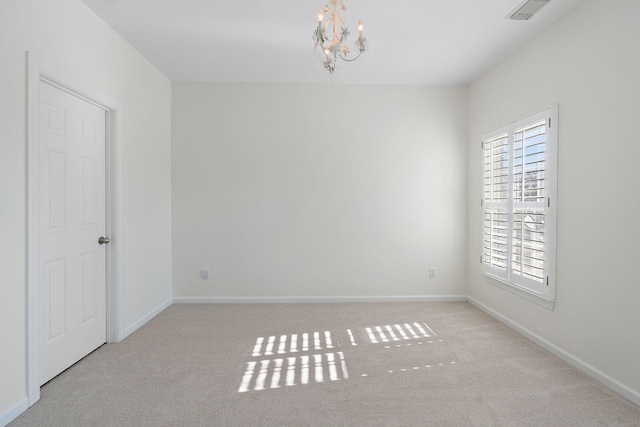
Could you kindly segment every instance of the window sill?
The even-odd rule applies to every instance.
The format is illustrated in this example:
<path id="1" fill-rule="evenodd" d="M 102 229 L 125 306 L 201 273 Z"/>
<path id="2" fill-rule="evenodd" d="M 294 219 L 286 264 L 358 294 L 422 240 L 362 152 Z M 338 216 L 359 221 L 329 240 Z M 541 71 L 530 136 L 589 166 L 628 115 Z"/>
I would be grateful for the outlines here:
<path id="1" fill-rule="evenodd" d="M 513 294 L 523 298 L 536 304 L 553 312 L 555 305 L 555 300 L 551 300 L 530 291 L 507 282 L 494 276 L 484 273 L 485 278 L 488 283 L 503 289 Z"/>

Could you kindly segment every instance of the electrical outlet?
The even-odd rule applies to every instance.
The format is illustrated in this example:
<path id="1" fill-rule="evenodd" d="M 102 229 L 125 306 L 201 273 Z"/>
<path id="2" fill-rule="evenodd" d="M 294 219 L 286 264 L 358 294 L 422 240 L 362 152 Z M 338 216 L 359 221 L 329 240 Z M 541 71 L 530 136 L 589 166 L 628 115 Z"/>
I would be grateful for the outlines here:
<path id="1" fill-rule="evenodd" d="M 436 271 L 434 267 L 430 267 L 429 270 L 429 278 L 435 278 L 436 276 Z"/>
<path id="2" fill-rule="evenodd" d="M 210 277 L 210 270 L 207 268 L 205 268 L 201 270 L 201 278 L 205 280 L 208 280 Z"/>

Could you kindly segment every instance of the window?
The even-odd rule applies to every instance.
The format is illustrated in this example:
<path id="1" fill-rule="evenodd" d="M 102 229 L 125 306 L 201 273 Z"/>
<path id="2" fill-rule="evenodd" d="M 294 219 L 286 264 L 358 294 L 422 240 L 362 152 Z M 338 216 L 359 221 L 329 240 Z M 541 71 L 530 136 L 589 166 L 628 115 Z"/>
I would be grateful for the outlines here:
<path id="1" fill-rule="evenodd" d="M 483 135 L 484 184 L 482 204 L 483 208 L 483 250 L 481 258 L 484 273 L 502 284 L 549 301 L 555 300 L 555 271 L 557 128 L 557 107 L 554 106 Z"/>

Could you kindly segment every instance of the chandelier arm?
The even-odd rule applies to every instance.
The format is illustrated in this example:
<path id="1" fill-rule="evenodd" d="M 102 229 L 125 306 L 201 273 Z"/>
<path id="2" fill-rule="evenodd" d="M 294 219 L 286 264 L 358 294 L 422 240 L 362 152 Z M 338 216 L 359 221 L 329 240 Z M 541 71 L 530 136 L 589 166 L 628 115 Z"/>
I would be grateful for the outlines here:
<path id="1" fill-rule="evenodd" d="M 343 61 L 348 62 L 352 62 L 358 59 L 362 54 L 362 52 L 359 52 L 357 56 L 351 59 L 349 59 L 344 56 L 340 53 L 339 56 Z"/>

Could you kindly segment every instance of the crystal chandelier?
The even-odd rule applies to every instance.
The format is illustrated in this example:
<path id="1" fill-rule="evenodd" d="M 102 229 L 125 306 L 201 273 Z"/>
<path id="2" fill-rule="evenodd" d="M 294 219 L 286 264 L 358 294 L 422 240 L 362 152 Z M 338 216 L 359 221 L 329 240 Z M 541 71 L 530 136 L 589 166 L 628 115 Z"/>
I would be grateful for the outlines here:
<path id="1" fill-rule="evenodd" d="M 351 48 L 347 43 L 347 38 L 350 33 L 345 23 L 344 16 L 346 11 L 346 7 L 342 0 L 329 0 L 324 9 L 320 9 L 318 16 L 318 24 L 313 34 L 314 48 L 314 54 L 322 63 L 326 71 L 331 75 L 336 71 L 339 61 L 350 62 L 354 61 L 360 57 L 362 53 L 368 50 L 368 44 L 366 38 L 363 37 L 363 24 L 361 20 L 358 23 L 358 37 L 355 41 L 354 46 L 358 54 L 354 57 L 348 57 L 351 53 Z M 327 28 L 333 24 L 333 37 L 331 40 L 327 34 Z M 325 15 L 330 15 L 325 23 L 324 21 Z"/>

